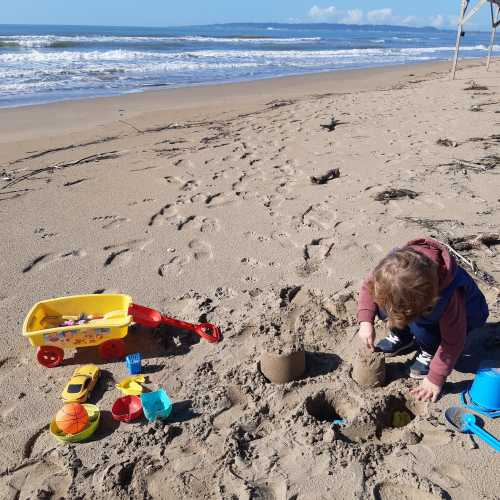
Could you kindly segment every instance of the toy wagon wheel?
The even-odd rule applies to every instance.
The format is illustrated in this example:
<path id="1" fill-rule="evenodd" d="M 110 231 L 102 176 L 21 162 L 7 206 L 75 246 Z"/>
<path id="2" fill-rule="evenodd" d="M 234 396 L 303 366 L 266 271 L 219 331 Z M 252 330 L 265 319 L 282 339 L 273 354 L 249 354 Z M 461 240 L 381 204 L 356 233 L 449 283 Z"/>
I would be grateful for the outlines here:
<path id="1" fill-rule="evenodd" d="M 123 340 L 109 340 L 100 345 L 99 350 L 101 358 L 108 361 L 118 360 L 122 359 L 125 355 L 125 348 Z"/>
<path id="2" fill-rule="evenodd" d="M 63 349 L 53 346 L 41 346 L 37 348 L 37 359 L 40 364 L 46 367 L 51 368 L 59 366 L 62 362 L 64 358 L 64 353 Z"/>

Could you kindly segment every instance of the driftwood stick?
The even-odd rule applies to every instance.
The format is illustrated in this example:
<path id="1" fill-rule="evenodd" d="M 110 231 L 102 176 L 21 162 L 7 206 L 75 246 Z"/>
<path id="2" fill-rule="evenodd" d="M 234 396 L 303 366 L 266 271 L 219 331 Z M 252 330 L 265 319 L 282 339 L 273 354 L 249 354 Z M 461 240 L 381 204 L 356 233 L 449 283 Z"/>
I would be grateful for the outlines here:
<path id="1" fill-rule="evenodd" d="M 489 286 L 495 290 L 500 295 L 500 286 L 493 277 L 481 271 L 473 261 L 468 259 L 456 250 L 449 244 L 442 241 L 440 241 L 454 256 L 462 262 L 466 264 L 471 270 L 475 278 L 481 281 Z"/>
<path id="2" fill-rule="evenodd" d="M 477 272 L 477 267 L 475 263 L 471 260 L 468 259 L 461 254 L 450 245 L 442 241 L 439 242 L 444 245 L 451 253 L 461 261 L 465 263 L 473 272 Z"/>
<path id="3" fill-rule="evenodd" d="M 27 180 L 41 173 L 46 172 L 53 173 L 54 170 L 62 169 L 73 166 L 86 163 L 101 161 L 101 160 L 117 158 L 119 155 L 118 151 L 111 151 L 107 152 L 95 154 L 72 161 L 53 165 L 33 170 L 19 177 L 14 179 L 3 186 L 0 189 L 4 190 L 25 180 Z"/>

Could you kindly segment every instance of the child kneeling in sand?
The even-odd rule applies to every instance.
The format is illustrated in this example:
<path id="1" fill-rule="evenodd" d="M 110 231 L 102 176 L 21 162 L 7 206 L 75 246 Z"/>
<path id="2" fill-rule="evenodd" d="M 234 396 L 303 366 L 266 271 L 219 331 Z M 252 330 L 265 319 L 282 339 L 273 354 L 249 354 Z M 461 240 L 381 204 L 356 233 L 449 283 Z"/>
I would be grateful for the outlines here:
<path id="1" fill-rule="evenodd" d="M 418 399 L 436 401 L 447 377 L 453 369 L 464 348 L 465 340 L 469 331 L 484 325 L 489 313 L 485 298 L 470 275 L 458 265 L 445 246 L 433 239 L 416 239 L 399 249 L 395 249 L 382 260 L 364 281 L 360 291 L 358 306 L 359 336 L 368 348 L 381 350 L 388 356 L 394 356 L 413 347 L 416 343 L 418 353 L 410 368 L 410 378 L 423 379 L 420 386 L 410 391 Z M 373 322 L 377 314 L 382 320 L 387 318 L 390 331 L 389 335 L 374 346 L 375 334 Z"/>

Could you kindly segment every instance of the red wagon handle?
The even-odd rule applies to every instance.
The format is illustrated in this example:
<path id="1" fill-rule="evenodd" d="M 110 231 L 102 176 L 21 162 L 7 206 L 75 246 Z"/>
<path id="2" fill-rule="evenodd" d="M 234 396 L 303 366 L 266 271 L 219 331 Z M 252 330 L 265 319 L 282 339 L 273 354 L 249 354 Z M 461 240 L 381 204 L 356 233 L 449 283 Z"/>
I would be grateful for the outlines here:
<path id="1" fill-rule="evenodd" d="M 197 335 L 211 343 L 219 342 L 221 339 L 221 331 L 219 327 L 213 324 L 209 323 L 194 324 L 179 320 L 166 316 L 155 310 L 147 307 L 135 304 L 132 304 L 129 308 L 128 313 L 132 316 L 135 323 L 151 328 L 159 327 L 162 324 L 189 331 L 196 333 Z"/>
<path id="2" fill-rule="evenodd" d="M 211 343 L 219 342 L 221 339 L 221 332 L 219 327 L 211 323 L 193 324 L 182 321 L 166 316 L 162 316 L 162 324 L 185 330 L 191 331 L 197 334 L 197 335 Z"/>
<path id="3" fill-rule="evenodd" d="M 161 324 L 161 320 L 162 316 L 161 313 L 153 309 L 143 306 L 135 304 L 131 304 L 128 310 L 128 314 L 132 316 L 134 322 L 141 325 L 149 328 L 153 328 L 157 327 Z"/>

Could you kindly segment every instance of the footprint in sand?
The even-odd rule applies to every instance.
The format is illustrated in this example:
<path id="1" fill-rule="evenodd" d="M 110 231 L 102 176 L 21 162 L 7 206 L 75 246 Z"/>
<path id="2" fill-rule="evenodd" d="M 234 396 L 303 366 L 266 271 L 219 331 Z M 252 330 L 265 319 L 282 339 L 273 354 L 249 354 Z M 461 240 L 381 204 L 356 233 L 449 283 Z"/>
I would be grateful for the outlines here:
<path id="1" fill-rule="evenodd" d="M 178 185 L 180 186 L 184 184 L 184 182 L 181 178 L 174 176 L 167 176 L 163 179 L 169 184 L 173 184 Z"/>
<path id="2" fill-rule="evenodd" d="M 104 267 L 120 265 L 128 263 L 132 259 L 133 255 L 144 250 L 149 244 L 153 242 L 152 238 L 147 240 L 133 240 L 120 244 L 105 246 L 102 250 L 107 251 L 112 250 L 107 256 L 104 262 Z"/>
<path id="3" fill-rule="evenodd" d="M 206 194 L 200 193 L 196 193 L 196 194 L 191 197 L 190 197 L 189 201 L 192 203 L 207 203 L 208 198 L 209 198 Z"/>
<path id="4" fill-rule="evenodd" d="M 102 229 L 107 229 L 111 227 L 119 227 L 122 222 L 128 222 L 129 220 L 128 218 L 115 215 L 108 215 L 104 216 L 96 216 L 92 218 L 92 220 L 102 224 Z"/>
<path id="5" fill-rule="evenodd" d="M 304 245 L 303 256 L 304 262 L 298 265 L 296 269 L 297 276 L 304 278 L 309 276 L 320 270 L 325 262 L 331 255 L 334 245 L 334 238 L 321 238 L 319 239 L 314 239 L 308 244 Z"/>
<path id="6" fill-rule="evenodd" d="M 364 244 L 363 247 L 366 252 L 371 255 L 375 256 L 379 256 L 383 254 L 384 250 L 382 246 L 376 243 L 371 244 L 371 243 L 367 244 Z"/>
<path id="7" fill-rule="evenodd" d="M 170 259 L 167 263 L 161 264 L 158 270 L 158 273 L 161 277 L 178 276 L 182 274 L 186 265 L 188 265 L 191 259 L 188 255 L 184 255 L 180 256 L 175 256 Z"/>
<path id="8" fill-rule="evenodd" d="M 58 235 L 58 233 L 55 233 L 46 231 L 46 229 L 42 227 L 35 229 L 34 234 L 38 235 L 41 239 L 46 239 L 54 237 Z"/>
<path id="9" fill-rule="evenodd" d="M 323 203 L 310 206 L 300 214 L 294 217 L 298 224 L 297 223 L 298 228 L 304 226 L 321 230 L 327 230 L 332 228 L 336 222 L 337 216 L 328 205 L 327 203 Z"/>
<path id="10" fill-rule="evenodd" d="M 180 218 L 177 224 L 177 230 L 198 230 L 201 232 L 214 232 L 219 230 L 219 224 L 217 219 L 212 219 L 210 218 L 191 215 L 183 218 Z"/>
<path id="11" fill-rule="evenodd" d="M 464 475 L 464 470 L 456 464 L 445 464 L 431 469 L 430 479 L 448 489 L 456 488 L 463 485 L 467 481 Z"/>
<path id="12" fill-rule="evenodd" d="M 233 193 L 217 193 L 213 195 L 208 195 L 205 202 L 209 208 L 219 207 L 233 203 L 236 201 L 236 195 Z"/>
<path id="13" fill-rule="evenodd" d="M 71 482 L 71 477 L 66 467 L 53 461 L 53 455 L 40 460 L 33 464 L 29 464 L 5 475 L 0 482 L 0 494 L 2 498 L 22 499 L 41 498 L 67 498 L 69 489 Z"/>
<path id="14" fill-rule="evenodd" d="M 87 256 L 87 254 L 84 250 L 76 249 L 60 254 L 55 254 L 49 253 L 41 255 L 37 257 L 30 262 L 23 268 L 22 272 L 26 273 L 42 269 L 47 266 L 47 265 L 66 260 L 72 258 L 82 258 Z"/>
<path id="15" fill-rule="evenodd" d="M 176 215 L 177 211 L 176 207 L 171 204 L 167 204 L 151 216 L 148 222 L 148 226 L 161 225 L 166 221 L 170 219 Z"/>
<path id="16" fill-rule="evenodd" d="M 194 259 L 196 261 L 202 261 L 209 260 L 213 258 L 213 254 L 210 245 L 204 241 L 195 239 L 191 241 L 188 245 L 191 250 L 192 250 Z"/>
<path id="17" fill-rule="evenodd" d="M 190 252 L 185 252 L 181 255 L 177 255 L 170 258 L 167 262 L 160 265 L 158 269 L 158 274 L 163 277 L 179 276 L 183 273 L 185 269 L 192 261 L 197 262 L 203 262 L 213 258 L 213 253 L 210 244 L 201 240 L 195 239 L 190 241 L 188 245 Z"/>
<path id="18" fill-rule="evenodd" d="M 198 188 L 200 184 L 198 181 L 192 180 L 190 180 L 184 183 L 184 185 L 179 189 L 182 191 L 192 191 Z"/>
<path id="19" fill-rule="evenodd" d="M 409 499 L 416 500 L 435 500 L 449 498 L 446 492 L 436 485 L 427 481 L 421 480 L 422 483 L 420 487 L 410 485 L 401 478 L 402 482 L 392 481 L 384 481 L 376 485 L 373 492 L 373 497 L 377 500 Z"/>

